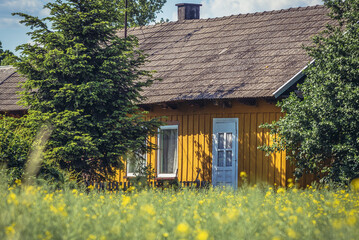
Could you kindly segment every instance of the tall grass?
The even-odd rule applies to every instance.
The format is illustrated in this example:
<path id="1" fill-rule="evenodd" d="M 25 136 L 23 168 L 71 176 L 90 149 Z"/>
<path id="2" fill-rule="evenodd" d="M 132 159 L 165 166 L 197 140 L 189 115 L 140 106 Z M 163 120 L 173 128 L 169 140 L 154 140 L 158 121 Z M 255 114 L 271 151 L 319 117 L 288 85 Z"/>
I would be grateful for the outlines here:
<path id="1" fill-rule="evenodd" d="M 18 186 L 10 187 L 4 185 L 0 186 L 0 220 L 0 239 L 198 239 L 202 240 L 207 239 L 359 239 L 359 194 L 348 190 L 310 189 L 305 190 L 289 189 L 281 189 L 275 190 L 269 187 L 250 187 L 242 188 L 237 191 L 222 189 L 213 189 L 196 191 L 186 189 L 178 191 L 156 189 L 138 192 L 134 191 L 130 193 L 116 192 L 104 192 L 73 190 L 65 190 L 51 191 L 45 187 L 24 186 L 18 181 Z"/>

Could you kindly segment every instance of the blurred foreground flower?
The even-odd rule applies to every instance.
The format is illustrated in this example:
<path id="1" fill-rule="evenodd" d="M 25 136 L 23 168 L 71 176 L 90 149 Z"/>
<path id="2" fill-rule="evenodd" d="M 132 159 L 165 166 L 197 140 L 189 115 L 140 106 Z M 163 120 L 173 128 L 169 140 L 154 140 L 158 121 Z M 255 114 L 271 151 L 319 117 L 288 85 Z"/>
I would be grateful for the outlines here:
<path id="1" fill-rule="evenodd" d="M 359 191 L 359 178 L 356 178 L 351 181 L 351 186 L 354 191 Z"/>

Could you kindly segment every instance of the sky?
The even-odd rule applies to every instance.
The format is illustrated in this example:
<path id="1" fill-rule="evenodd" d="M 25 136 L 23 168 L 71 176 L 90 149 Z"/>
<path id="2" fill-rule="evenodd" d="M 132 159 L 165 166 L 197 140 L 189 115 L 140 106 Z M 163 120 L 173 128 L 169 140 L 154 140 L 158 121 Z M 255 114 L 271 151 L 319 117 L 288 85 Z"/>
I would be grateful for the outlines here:
<path id="1" fill-rule="evenodd" d="M 167 1 L 162 10 L 163 12 L 157 15 L 158 22 L 161 18 L 173 21 L 177 21 L 177 8 L 174 4 L 181 3 L 193 3 L 202 4 L 200 15 L 201 18 L 212 18 L 247 13 L 286 9 L 292 7 L 301 7 L 322 4 L 322 0 L 167 0 Z M 44 17 L 50 13 L 47 9 L 43 9 L 43 5 L 49 0 L 0 0 L 0 40 L 2 43 L 4 50 L 10 50 L 18 55 L 19 53 L 15 52 L 16 45 L 17 46 L 24 43 L 32 42 L 30 38 L 26 33 L 31 30 L 19 23 L 20 18 L 16 16 L 12 16 L 11 13 L 16 12 L 21 12 L 35 16 Z"/>

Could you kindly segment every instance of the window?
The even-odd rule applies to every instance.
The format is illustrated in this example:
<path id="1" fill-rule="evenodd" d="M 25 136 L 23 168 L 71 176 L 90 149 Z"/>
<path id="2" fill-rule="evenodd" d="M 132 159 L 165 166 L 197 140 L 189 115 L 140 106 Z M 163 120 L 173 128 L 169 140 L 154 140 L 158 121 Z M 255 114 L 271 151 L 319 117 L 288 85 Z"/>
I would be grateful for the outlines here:
<path id="1" fill-rule="evenodd" d="M 140 175 L 141 175 L 141 170 L 146 166 L 147 158 L 147 154 L 146 153 L 142 154 L 138 152 L 132 152 L 127 155 L 127 177 L 134 177 Z"/>
<path id="2" fill-rule="evenodd" d="M 169 125 L 160 127 L 160 130 L 158 138 L 158 165 L 157 163 L 158 171 L 158 177 L 175 177 L 176 175 L 177 167 L 178 163 L 177 159 L 178 143 L 178 125 Z"/>

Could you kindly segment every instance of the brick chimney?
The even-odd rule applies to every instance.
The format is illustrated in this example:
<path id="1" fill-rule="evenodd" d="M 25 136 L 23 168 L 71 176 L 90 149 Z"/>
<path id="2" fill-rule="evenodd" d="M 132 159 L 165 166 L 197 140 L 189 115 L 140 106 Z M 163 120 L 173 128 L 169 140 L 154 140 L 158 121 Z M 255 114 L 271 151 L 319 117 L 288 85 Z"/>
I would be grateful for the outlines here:
<path id="1" fill-rule="evenodd" d="M 185 20 L 195 19 L 199 19 L 200 17 L 200 6 L 202 6 L 202 4 L 196 4 L 184 3 L 180 3 L 175 5 L 178 7 L 178 21 Z"/>

